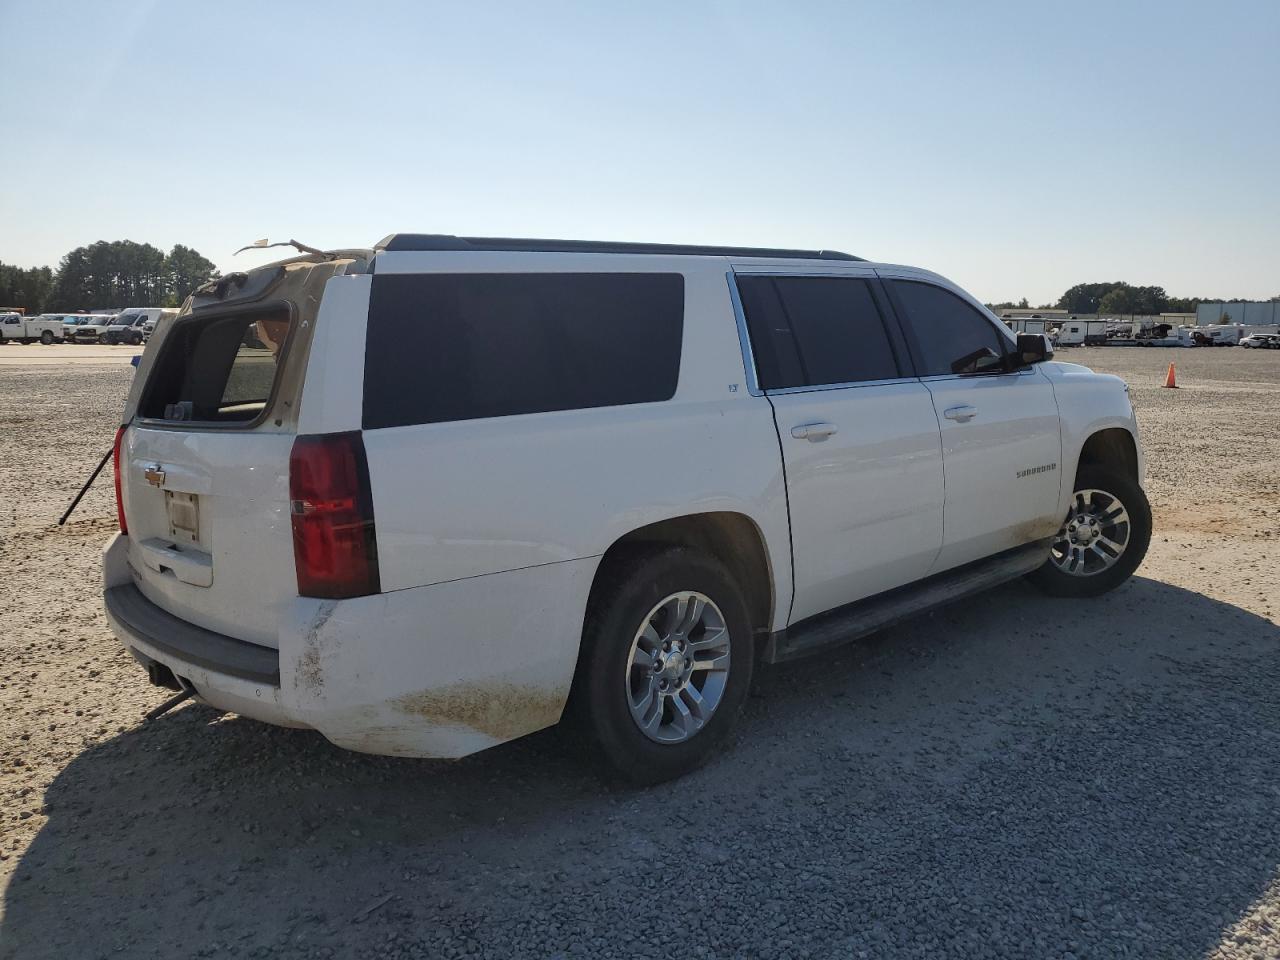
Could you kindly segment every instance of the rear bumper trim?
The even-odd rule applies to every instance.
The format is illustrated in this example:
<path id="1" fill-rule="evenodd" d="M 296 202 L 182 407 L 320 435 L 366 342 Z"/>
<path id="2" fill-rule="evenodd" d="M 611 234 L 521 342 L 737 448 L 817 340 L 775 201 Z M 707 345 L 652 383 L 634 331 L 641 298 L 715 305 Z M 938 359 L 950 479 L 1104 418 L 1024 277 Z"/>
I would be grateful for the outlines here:
<path id="1" fill-rule="evenodd" d="M 181 661 L 224 675 L 278 688 L 280 684 L 280 663 L 278 650 L 240 640 L 202 628 L 165 611 L 145 597 L 133 583 L 108 588 L 103 594 L 108 614 L 138 640 Z"/>

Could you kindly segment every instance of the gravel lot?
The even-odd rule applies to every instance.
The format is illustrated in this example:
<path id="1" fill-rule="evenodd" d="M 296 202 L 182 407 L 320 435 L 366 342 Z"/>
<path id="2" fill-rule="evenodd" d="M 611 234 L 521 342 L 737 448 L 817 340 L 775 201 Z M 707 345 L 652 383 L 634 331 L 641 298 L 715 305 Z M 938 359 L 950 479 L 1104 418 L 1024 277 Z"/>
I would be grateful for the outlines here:
<path id="1" fill-rule="evenodd" d="M 733 752 L 686 780 L 641 792 L 600 783 L 550 731 L 450 765 L 346 754 L 310 732 L 275 729 L 190 704 L 146 726 L 139 716 L 165 698 L 117 647 L 99 610 L 97 555 L 114 522 L 109 483 L 99 483 L 68 528 L 52 522 L 108 443 L 132 370 L 119 360 L 79 365 L 0 364 L 0 723 L 0 957 L 862 957 L 1280 957 L 1280 352 L 1095 348 L 1059 354 L 1129 379 L 1144 432 L 1156 529 L 1149 558 L 1128 586 L 1096 602 L 1052 601 L 1018 583 L 940 611 L 819 660 L 762 670 Z M 1159 390 L 1168 361 L 1177 361 L 1182 390 Z"/>

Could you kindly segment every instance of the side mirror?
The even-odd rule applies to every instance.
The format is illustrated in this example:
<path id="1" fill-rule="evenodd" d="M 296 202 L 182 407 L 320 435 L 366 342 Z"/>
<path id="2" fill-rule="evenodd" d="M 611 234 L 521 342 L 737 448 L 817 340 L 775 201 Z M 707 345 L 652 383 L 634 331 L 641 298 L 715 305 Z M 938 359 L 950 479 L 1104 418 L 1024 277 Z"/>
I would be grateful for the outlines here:
<path id="1" fill-rule="evenodd" d="M 1016 354 L 1023 365 L 1029 365 L 1053 359 L 1054 354 L 1052 343 L 1048 337 L 1042 334 L 1018 333 L 1017 338 Z"/>

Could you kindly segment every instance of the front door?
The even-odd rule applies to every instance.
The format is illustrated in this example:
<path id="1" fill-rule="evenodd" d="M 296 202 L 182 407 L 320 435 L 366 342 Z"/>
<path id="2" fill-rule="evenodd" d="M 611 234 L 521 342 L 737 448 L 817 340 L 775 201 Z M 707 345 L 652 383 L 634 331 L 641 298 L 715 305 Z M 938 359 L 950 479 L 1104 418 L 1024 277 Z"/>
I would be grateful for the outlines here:
<path id="1" fill-rule="evenodd" d="M 943 478 L 939 429 L 929 389 L 909 374 L 902 336 L 885 321 L 873 287 L 874 273 L 853 269 L 836 275 L 740 274 L 736 275 L 760 383 L 773 406 L 783 458 L 792 533 L 794 596 L 790 623 L 926 576 L 942 542 Z"/>
<path id="2" fill-rule="evenodd" d="M 886 285 L 907 331 L 923 385 L 929 390 L 941 429 L 946 493 L 943 544 L 931 571 L 938 572 L 1052 535 L 1060 525 L 1061 444 L 1059 414 L 1051 382 L 1034 366 L 1010 370 L 1004 357 L 1014 348 L 1010 337 L 973 305 L 953 291 L 928 281 L 887 278 Z"/>

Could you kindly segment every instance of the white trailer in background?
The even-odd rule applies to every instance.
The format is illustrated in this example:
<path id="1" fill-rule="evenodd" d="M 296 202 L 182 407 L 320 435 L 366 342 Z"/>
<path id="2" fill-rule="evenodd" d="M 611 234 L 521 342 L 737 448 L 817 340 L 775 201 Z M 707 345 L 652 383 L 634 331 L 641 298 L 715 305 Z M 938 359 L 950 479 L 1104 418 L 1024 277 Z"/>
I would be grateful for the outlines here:
<path id="1" fill-rule="evenodd" d="M 1247 334 L 1248 328 L 1241 324 L 1221 324 L 1194 327 L 1193 335 L 1196 339 L 1198 345 L 1211 346 L 1236 346 Z"/>
<path id="2" fill-rule="evenodd" d="M 1089 320 L 1069 319 L 1064 321 L 1059 329 L 1057 344 L 1061 346 L 1100 345 L 1106 343 L 1108 320 Z"/>
<path id="3" fill-rule="evenodd" d="M 1056 320 L 1040 318 L 1005 318 L 1003 322 L 1013 333 L 1029 333 L 1050 336 L 1058 324 Z"/>
<path id="4" fill-rule="evenodd" d="M 1168 336 L 1144 339 L 1137 342 L 1142 346 L 1196 347 L 1197 343 L 1194 337 L 1194 328 L 1189 326 L 1180 326 L 1170 330 Z"/>

